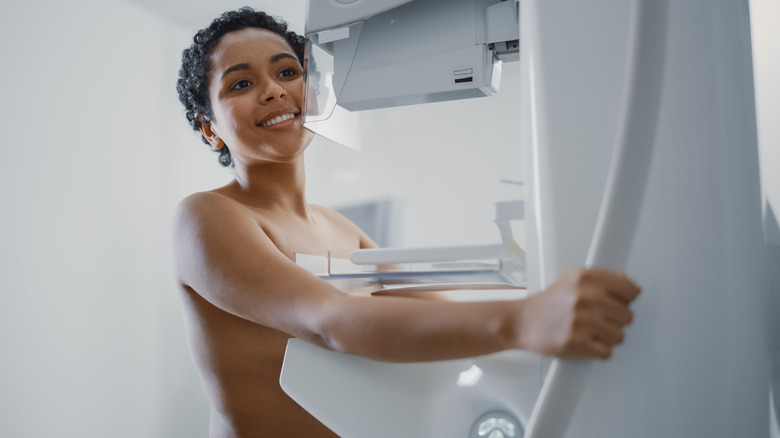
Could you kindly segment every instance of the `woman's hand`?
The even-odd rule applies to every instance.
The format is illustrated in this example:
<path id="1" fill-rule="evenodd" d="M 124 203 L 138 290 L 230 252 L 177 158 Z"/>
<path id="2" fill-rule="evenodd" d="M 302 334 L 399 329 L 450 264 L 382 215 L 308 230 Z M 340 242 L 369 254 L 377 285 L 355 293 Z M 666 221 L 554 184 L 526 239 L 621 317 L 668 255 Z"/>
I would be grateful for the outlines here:
<path id="1" fill-rule="evenodd" d="M 547 289 L 524 300 L 521 313 L 517 321 L 519 341 L 522 348 L 545 355 L 568 357 L 589 357 L 606 359 L 611 356 L 613 347 L 624 340 L 623 327 L 630 323 L 634 317 L 628 305 L 640 294 L 640 288 L 623 274 L 603 270 L 587 269 L 578 269 L 566 273 Z"/>

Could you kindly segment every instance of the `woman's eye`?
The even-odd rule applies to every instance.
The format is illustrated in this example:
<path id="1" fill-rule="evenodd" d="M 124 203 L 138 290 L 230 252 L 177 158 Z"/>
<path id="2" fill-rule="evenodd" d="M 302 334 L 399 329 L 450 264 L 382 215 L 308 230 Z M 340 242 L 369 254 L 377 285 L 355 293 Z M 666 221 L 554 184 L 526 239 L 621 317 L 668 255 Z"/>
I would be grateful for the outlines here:
<path id="1" fill-rule="evenodd" d="M 250 84 L 251 86 L 251 82 L 247 80 L 241 80 L 231 87 L 232 90 L 236 90 L 248 87 Z"/>
<path id="2" fill-rule="evenodd" d="M 286 77 L 293 76 L 299 73 L 296 70 L 292 68 L 286 68 L 279 73 L 278 77 Z"/>

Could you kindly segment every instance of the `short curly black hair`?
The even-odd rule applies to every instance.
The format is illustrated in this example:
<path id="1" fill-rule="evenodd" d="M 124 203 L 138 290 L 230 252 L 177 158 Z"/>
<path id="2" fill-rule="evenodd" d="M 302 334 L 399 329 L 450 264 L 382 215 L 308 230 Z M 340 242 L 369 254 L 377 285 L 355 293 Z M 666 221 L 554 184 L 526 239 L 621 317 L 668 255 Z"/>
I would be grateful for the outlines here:
<path id="1" fill-rule="evenodd" d="M 253 9 L 249 7 L 244 7 L 237 10 L 225 12 L 208 26 L 195 34 L 192 45 L 182 52 L 182 62 L 177 83 L 179 98 L 186 110 L 186 116 L 191 126 L 196 132 L 200 132 L 200 125 L 196 118 L 199 114 L 213 120 L 213 112 L 208 92 L 211 66 L 211 55 L 214 48 L 223 36 L 228 33 L 246 28 L 260 28 L 269 30 L 286 38 L 302 66 L 304 59 L 305 38 L 287 29 L 287 23 L 281 19 Z M 226 144 L 219 151 L 219 163 L 226 167 L 233 165 L 233 159 Z M 205 137 L 201 133 L 201 138 L 204 143 L 209 144 Z"/>

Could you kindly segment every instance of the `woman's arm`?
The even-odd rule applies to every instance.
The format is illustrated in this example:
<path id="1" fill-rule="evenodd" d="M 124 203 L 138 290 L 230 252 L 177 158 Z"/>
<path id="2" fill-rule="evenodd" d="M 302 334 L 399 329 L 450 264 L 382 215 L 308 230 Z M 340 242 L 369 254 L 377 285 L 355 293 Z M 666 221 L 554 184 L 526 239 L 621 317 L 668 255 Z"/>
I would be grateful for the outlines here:
<path id="1" fill-rule="evenodd" d="M 613 345 L 622 341 L 622 326 L 632 320 L 628 305 L 640 290 L 624 276 L 604 271 L 575 271 L 563 277 L 547 290 L 524 300 L 492 302 L 465 303 L 393 297 L 369 297 L 344 294 L 294 263 L 282 254 L 254 220 L 246 214 L 244 207 L 220 195 L 198 194 L 184 200 L 179 211 L 177 227 L 177 268 L 180 280 L 218 308 L 253 322 L 280 330 L 318 345 L 338 351 L 386 361 L 423 361 L 475 356 L 512 348 L 528 349 L 545 355 L 608 357 Z"/>

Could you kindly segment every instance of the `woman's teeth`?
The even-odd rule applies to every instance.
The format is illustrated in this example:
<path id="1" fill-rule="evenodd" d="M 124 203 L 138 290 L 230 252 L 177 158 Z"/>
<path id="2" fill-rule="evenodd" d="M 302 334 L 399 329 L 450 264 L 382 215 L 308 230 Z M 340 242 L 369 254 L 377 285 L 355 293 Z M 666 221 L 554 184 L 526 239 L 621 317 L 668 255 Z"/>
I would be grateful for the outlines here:
<path id="1" fill-rule="evenodd" d="M 268 121 L 261 124 L 260 125 L 260 126 L 265 127 L 271 126 L 282 122 L 291 119 L 295 117 L 295 115 L 293 114 L 288 114 L 290 113 L 279 116 L 278 116 Z"/>

